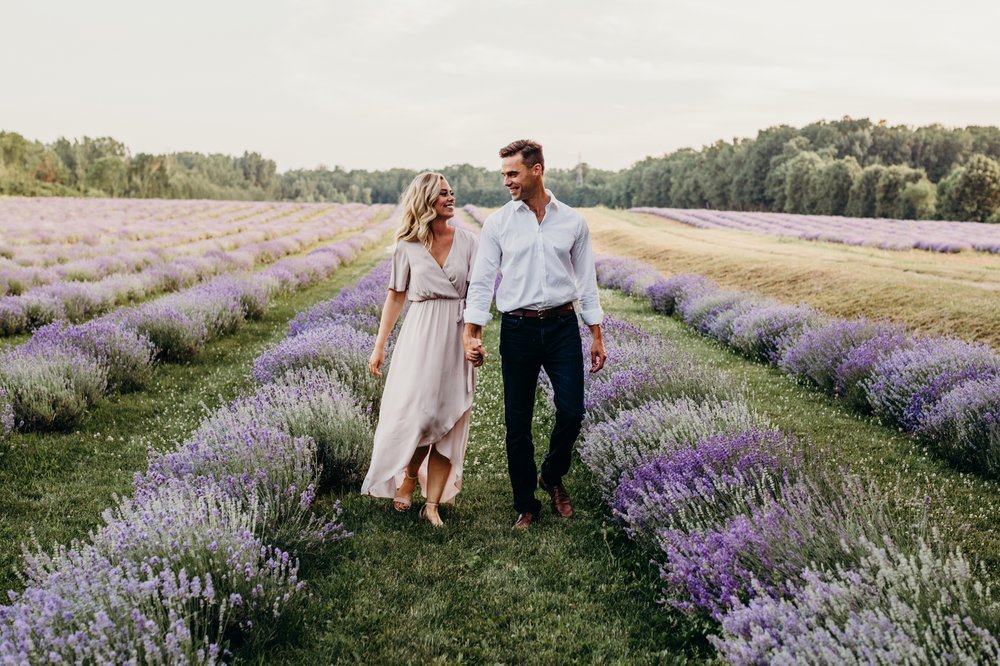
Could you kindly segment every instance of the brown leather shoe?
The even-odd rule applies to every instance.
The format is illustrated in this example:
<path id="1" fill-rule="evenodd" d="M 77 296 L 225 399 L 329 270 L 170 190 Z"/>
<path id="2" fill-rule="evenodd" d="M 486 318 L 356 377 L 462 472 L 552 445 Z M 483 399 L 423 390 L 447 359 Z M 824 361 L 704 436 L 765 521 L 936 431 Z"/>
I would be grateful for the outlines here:
<path id="1" fill-rule="evenodd" d="M 564 486 L 560 483 L 549 486 L 540 476 L 538 480 L 539 486 L 550 495 L 553 510 L 559 515 L 566 518 L 571 517 L 574 511 L 570 498 Z"/>
<path id="2" fill-rule="evenodd" d="M 520 514 L 517 519 L 512 528 L 516 530 L 527 530 L 532 523 L 537 522 L 537 518 L 535 514 L 528 512 Z"/>

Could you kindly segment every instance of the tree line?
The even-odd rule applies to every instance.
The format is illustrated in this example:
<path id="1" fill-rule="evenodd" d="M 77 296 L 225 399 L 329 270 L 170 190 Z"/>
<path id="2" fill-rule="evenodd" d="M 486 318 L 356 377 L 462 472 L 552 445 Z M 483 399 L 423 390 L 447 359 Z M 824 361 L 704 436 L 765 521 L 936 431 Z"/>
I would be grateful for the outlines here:
<path id="1" fill-rule="evenodd" d="M 821 121 L 799 128 L 782 125 L 761 130 L 756 137 L 717 142 L 700 150 L 683 149 L 658 157 L 648 157 L 621 171 L 598 170 L 585 163 L 571 169 L 546 169 L 546 183 L 562 200 L 576 206 L 709 208 L 910 219 L 946 219 L 1000 222 L 1000 127 L 947 128 L 937 124 L 916 128 L 847 117 L 836 121 Z M 277 173 L 275 162 L 251 151 L 239 156 L 185 152 L 157 155 L 131 152 L 115 138 L 60 139 L 50 145 L 28 140 L 14 132 L 0 132 L 0 194 L 169 198 L 235 199 L 380 203 L 394 203 L 417 170 L 395 169 L 372 171 L 322 167 Z M 496 171 L 464 164 L 441 168 L 464 202 L 498 207 L 509 199 Z"/>

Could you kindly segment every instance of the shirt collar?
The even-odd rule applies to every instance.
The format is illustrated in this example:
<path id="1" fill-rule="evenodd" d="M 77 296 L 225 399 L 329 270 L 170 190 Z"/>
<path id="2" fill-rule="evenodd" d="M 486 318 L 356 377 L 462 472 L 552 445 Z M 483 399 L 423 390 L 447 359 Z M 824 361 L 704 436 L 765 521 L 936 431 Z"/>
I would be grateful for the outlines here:
<path id="1" fill-rule="evenodd" d="M 561 202 L 555 197 L 551 190 L 547 188 L 544 190 L 549 197 L 550 201 L 546 208 L 550 207 L 554 210 L 558 210 L 560 206 L 562 206 Z M 517 210 L 530 210 L 526 202 L 520 200 L 517 204 Z"/>

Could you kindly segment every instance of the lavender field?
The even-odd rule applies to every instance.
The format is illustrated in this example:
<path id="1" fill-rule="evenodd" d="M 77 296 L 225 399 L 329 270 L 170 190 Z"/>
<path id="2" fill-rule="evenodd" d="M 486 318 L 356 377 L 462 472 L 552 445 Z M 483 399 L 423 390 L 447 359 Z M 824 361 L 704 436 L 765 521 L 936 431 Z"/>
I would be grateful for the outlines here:
<path id="1" fill-rule="evenodd" d="M 725 229 L 750 232 L 811 241 L 822 241 L 890 250 L 902 250 L 915 249 L 946 253 L 973 251 L 1000 253 L 1000 225 L 975 222 L 957 222 L 933 220 L 909 220 L 754 212 L 639 207 L 629 209 L 633 212 L 657 215 L 695 227 L 707 229 Z"/>
<path id="2" fill-rule="evenodd" d="M 345 223 L 331 210 L 274 216 L 274 228 L 324 219 L 309 243 L 242 264 L 78 320 L 37 323 L 0 356 L 0 534 L 4 562 L 19 561 L 0 614 L 0 663 L 329 663 L 341 661 L 607 662 L 720 661 L 724 663 L 993 663 L 1000 659 L 996 520 L 1000 357 L 986 344 L 917 334 L 879 320 L 841 317 L 746 290 L 727 289 L 702 274 L 664 275 L 633 258 L 604 258 L 599 264 L 609 365 L 586 381 L 587 418 L 569 482 L 579 513 L 568 521 L 547 514 L 531 533 L 511 535 L 496 328 L 485 331 L 490 358 L 479 374 L 465 485 L 441 532 L 357 492 L 368 461 L 382 385 L 366 370 L 385 290 L 393 217 L 371 210 Z M 74 261 L 97 260 L 121 230 L 103 223 L 88 244 L 53 222 L 21 227 L 22 261 L 50 271 L 33 289 L 68 283 L 95 284 L 122 271 L 76 280 L 57 271 Z M 247 232 L 234 216 L 248 213 L 247 204 L 220 204 L 219 228 L 178 221 L 175 249 L 198 244 L 203 258 L 279 239 L 238 240 L 229 250 L 207 246 Z M 58 510 L 41 511 L 47 493 L 73 501 L 54 479 L 78 477 L 83 469 L 95 479 L 74 487 L 99 509 L 80 527 L 68 523 L 54 542 L 34 540 L 26 526 L 66 521 Z M 224 396 L 173 415 L 176 396 L 158 397 L 160 375 L 183 377 L 188 393 L 215 384 L 212 358 L 223 346 L 242 362 L 224 371 L 240 378 Z M 114 414 L 148 392 L 164 419 L 185 424 L 137 457 L 120 455 L 162 420 L 122 422 Z M 275 309 L 328 283 L 339 285 L 331 297 L 301 303 L 256 343 L 249 336 Z M 550 388 L 542 381 L 537 434 L 540 449 L 553 418 Z M 880 465 L 845 466 L 848 442 L 861 442 Z M 795 379 L 782 401 L 763 395 L 775 382 L 762 368 Z M 155 207 L 136 243 L 167 237 Z M 485 211 L 469 206 L 455 223 L 474 229 Z M 61 461 L 72 450 L 73 469 L 38 469 L 46 456 Z M 205 214 L 204 207 L 174 208 L 179 221 Z M 184 257 L 173 256 L 132 269 L 134 276 Z M 73 259 L 49 261 L 45 240 Z M 819 390 L 837 398 L 820 409 L 813 397 Z M 103 480 L 104 467 L 126 481 L 115 485 Z M 413 625 L 433 628 L 414 643 Z"/>

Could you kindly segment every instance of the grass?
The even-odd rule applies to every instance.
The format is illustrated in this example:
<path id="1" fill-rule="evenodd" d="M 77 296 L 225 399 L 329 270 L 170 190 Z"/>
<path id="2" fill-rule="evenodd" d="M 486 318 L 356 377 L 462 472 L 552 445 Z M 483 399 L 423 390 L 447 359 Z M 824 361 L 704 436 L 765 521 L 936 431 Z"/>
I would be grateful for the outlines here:
<path id="1" fill-rule="evenodd" d="M 697 272 L 712 278 L 725 287 L 754 291 L 793 303 L 803 301 L 835 315 L 846 317 L 868 316 L 889 318 L 921 333 L 949 335 L 985 342 L 1000 350 L 1000 308 L 995 307 L 1000 295 L 1000 263 L 995 255 L 977 252 L 946 254 L 918 250 L 893 251 L 784 238 L 739 231 L 699 229 L 657 216 L 598 208 L 584 210 L 597 252 L 640 258 L 665 273 Z"/>

